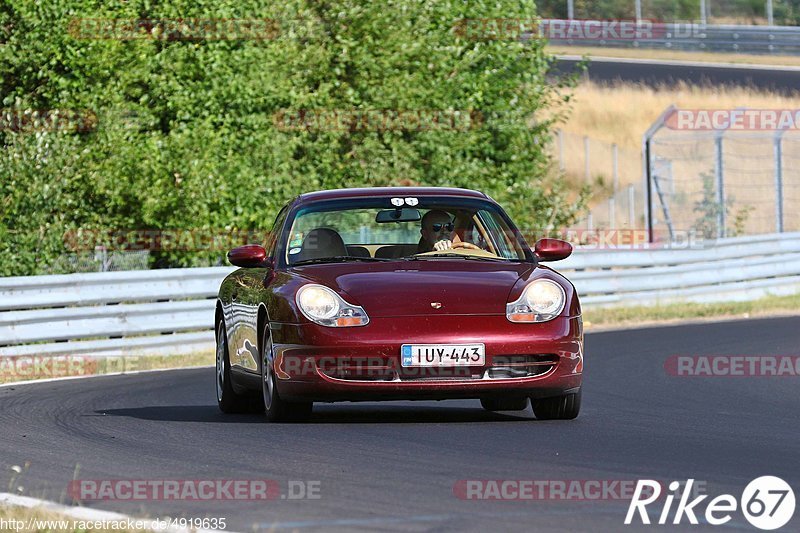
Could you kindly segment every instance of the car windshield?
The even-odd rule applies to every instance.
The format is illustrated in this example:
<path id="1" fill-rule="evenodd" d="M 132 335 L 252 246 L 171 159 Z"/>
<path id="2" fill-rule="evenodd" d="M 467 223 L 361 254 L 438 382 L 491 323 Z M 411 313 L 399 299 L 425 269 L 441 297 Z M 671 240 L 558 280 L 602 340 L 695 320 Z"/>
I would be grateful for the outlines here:
<path id="1" fill-rule="evenodd" d="M 431 260 L 447 258 L 493 261 L 531 261 L 531 252 L 510 224 L 505 214 L 492 202 L 476 199 L 439 197 L 399 198 L 378 197 L 328 201 L 310 205 L 296 212 L 285 236 L 285 258 L 288 265 L 352 261 Z"/>

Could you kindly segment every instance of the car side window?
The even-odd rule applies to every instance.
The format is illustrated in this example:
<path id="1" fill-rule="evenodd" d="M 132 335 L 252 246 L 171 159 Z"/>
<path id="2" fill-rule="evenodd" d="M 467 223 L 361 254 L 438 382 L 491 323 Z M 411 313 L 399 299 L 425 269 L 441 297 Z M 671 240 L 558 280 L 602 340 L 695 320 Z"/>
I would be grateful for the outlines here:
<path id="1" fill-rule="evenodd" d="M 495 244 L 497 248 L 497 254 L 502 257 L 508 259 L 515 259 L 518 257 L 512 248 L 512 246 L 508 239 L 507 228 L 501 227 L 498 223 L 497 218 L 483 210 L 479 212 L 479 218 L 489 232 L 494 238 Z"/>

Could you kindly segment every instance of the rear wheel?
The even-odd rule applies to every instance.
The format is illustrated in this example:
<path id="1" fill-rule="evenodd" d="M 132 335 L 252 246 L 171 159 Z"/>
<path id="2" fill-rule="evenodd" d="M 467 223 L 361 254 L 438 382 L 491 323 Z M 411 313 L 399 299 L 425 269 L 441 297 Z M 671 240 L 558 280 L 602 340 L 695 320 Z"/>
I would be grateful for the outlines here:
<path id="1" fill-rule="evenodd" d="M 521 398 L 485 398 L 481 399 L 481 404 L 484 409 L 491 411 L 511 411 L 526 410 L 528 403 L 528 397 L 523 397 Z"/>
<path id="2" fill-rule="evenodd" d="M 264 409 L 268 422 L 300 422 L 310 419 L 313 407 L 313 402 L 289 402 L 281 399 L 277 391 L 276 380 L 272 364 L 272 341 L 268 326 L 264 330 L 262 345 L 262 365 L 261 378 Z"/>
<path id="3" fill-rule="evenodd" d="M 574 419 L 578 416 L 581 405 L 581 391 L 577 392 L 555 397 L 539 399 L 531 399 L 532 408 L 537 419 L 548 420 L 563 419 L 561 420 Z"/>
<path id="4" fill-rule="evenodd" d="M 232 387 L 229 354 L 228 356 L 226 329 L 224 323 L 221 320 L 217 327 L 216 362 L 216 390 L 219 409 L 225 413 L 244 413 L 251 410 L 251 403 L 250 398 L 244 395 L 237 394 Z"/>

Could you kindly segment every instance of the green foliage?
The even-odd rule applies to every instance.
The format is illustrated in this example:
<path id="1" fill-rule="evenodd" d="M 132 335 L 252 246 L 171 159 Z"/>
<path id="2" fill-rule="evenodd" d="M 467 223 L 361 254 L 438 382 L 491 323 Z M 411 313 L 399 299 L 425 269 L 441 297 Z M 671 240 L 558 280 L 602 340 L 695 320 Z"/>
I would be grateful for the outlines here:
<path id="1" fill-rule="evenodd" d="M 482 189 L 504 205 L 521 226 L 564 225 L 576 219 L 585 196 L 571 196 L 562 182 L 547 179 L 550 163 L 544 149 L 563 100 L 544 78 L 551 64 L 540 41 L 526 44 L 513 40 L 474 40 L 453 31 L 458 20 L 469 17 L 529 17 L 536 12 L 532 1 L 439 2 L 335 0 L 330 2 L 245 0 L 133 0 L 111 6 L 92 0 L 45 2 L 9 0 L 0 5 L 0 105 L 3 110 L 70 110 L 96 113 L 98 127 L 91 131 L 0 131 L 0 276 L 42 273 L 65 251 L 64 233 L 79 228 L 195 229 L 216 232 L 269 229 L 280 205 L 301 192 L 328 188 L 414 184 Z M 277 38 L 257 40 L 84 39 L 68 32 L 74 17 L 118 19 L 228 18 L 277 20 L 280 28 Z M 284 130 L 275 126 L 275 113 L 308 110 L 476 110 L 488 118 L 480 127 L 458 130 L 342 131 Z M 162 254 L 151 256 L 154 266 L 200 265 L 220 261 L 224 251 Z"/>
<path id="2" fill-rule="evenodd" d="M 715 239 L 719 237 L 718 224 L 719 216 L 723 211 L 723 207 L 716 197 L 716 186 L 714 174 L 709 173 L 701 173 L 703 184 L 702 198 L 694 204 L 694 212 L 699 213 L 699 217 L 696 219 L 694 227 L 701 236 L 706 239 Z M 755 208 L 751 205 L 746 204 L 739 206 L 733 214 L 731 213 L 736 202 L 734 196 L 727 196 L 724 210 L 726 222 L 731 222 L 732 215 L 732 225 L 726 225 L 725 237 L 734 237 L 744 234 L 746 224 L 750 214 Z"/>

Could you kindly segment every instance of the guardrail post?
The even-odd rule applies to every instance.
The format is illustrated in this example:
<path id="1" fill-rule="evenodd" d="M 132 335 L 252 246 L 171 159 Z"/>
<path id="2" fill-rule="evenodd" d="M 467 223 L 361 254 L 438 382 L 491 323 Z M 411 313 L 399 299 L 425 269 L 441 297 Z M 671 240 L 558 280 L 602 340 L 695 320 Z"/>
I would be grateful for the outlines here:
<path id="1" fill-rule="evenodd" d="M 784 233 L 783 216 L 783 176 L 782 153 L 782 137 L 784 130 L 781 130 L 776 133 L 774 140 L 774 154 L 775 176 L 775 200 L 776 232 L 780 233 Z"/>

